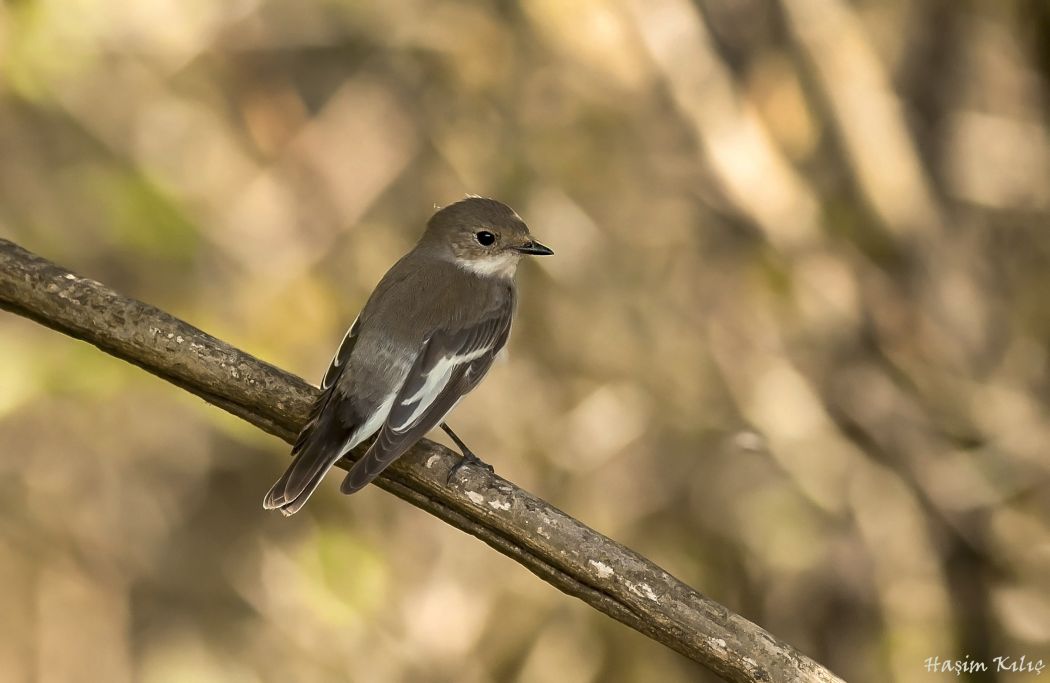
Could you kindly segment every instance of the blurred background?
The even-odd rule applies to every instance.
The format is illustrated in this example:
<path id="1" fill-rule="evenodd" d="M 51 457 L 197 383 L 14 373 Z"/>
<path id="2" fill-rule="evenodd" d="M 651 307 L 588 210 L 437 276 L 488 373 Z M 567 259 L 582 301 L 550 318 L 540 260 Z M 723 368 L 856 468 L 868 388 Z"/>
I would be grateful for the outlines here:
<path id="1" fill-rule="evenodd" d="M 1050 233 L 1050 2 L 780 0 L 443 2 L 18 0 L 0 4 L 0 235 L 127 294 L 157 305 L 274 364 L 318 382 L 345 330 L 382 274 L 415 241 L 433 208 L 476 192 L 510 202 L 557 256 L 528 262 L 519 274 L 522 297 L 509 357 L 455 413 L 453 425 L 501 474 L 641 553 L 852 681 L 930 681 L 925 659 L 1050 658 Z M 331 480 L 294 519 L 263 513 L 260 499 L 286 465 L 288 446 L 129 365 L 10 314 L 0 314 L 0 636 L 0 670 L 5 681 L 575 681 L 714 681 L 689 661 L 563 595 L 487 547 L 375 488 L 345 499 Z M 992 671 L 969 680 L 1035 680 Z"/>

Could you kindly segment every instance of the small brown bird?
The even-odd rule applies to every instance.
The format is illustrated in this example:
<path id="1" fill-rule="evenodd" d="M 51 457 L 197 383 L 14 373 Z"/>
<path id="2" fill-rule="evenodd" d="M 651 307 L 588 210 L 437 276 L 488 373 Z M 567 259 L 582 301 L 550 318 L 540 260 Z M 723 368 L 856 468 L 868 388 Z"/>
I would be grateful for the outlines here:
<path id="1" fill-rule="evenodd" d="M 340 490 L 349 495 L 365 486 L 434 427 L 440 425 L 460 448 L 463 458 L 456 468 L 467 462 L 484 465 L 442 421 L 460 399 L 479 383 L 508 339 L 516 297 L 513 277 L 522 255 L 551 255 L 553 251 L 533 239 L 525 222 L 509 207 L 495 200 L 472 196 L 435 212 L 418 244 L 386 273 L 347 333 L 321 383 L 321 393 L 292 450 L 294 461 L 264 498 L 264 507 L 290 515 L 300 510 L 330 468 L 357 445 L 378 432 L 375 442 L 345 477 Z"/>

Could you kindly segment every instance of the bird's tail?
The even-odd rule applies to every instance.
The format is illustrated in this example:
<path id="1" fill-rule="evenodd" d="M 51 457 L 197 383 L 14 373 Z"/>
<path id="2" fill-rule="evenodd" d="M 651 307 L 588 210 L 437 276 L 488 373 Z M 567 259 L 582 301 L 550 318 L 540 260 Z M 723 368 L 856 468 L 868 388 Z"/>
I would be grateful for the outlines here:
<path id="1" fill-rule="evenodd" d="M 353 431 L 340 423 L 338 419 L 322 410 L 315 409 L 313 417 L 304 428 L 293 448 L 294 461 L 265 496 L 263 503 L 264 509 L 277 509 L 287 517 L 300 510 L 328 472 L 342 457 L 347 442 Z"/>

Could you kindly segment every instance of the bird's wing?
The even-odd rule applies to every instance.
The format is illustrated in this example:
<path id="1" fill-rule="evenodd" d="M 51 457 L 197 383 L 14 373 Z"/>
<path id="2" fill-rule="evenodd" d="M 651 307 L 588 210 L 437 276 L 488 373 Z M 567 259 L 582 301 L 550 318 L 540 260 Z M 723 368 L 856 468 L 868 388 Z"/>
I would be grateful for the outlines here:
<path id="1" fill-rule="evenodd" d="M 491 315 L 473 325 L 458 330 L 437 332 L 426 340 L 396 397 L 389 414 L 375 441 L 361 460 L 356 463 L 344 480 L 341 490 L 348 494 L 358 490 L 369 483 L 432 428 L 438 425 L 460 399 L 477 385 L 508 338 L 514 301 L 510 300 Z"/>
<path id="2" fill-rule="evenodd" d="M 346 425 L 329 409 L 333 402 L 342 400 L 335 387 L 339 377 L 347 365 L 358 336 L 359 325 L 356 320 L 347 332 L 321 382 L 321 392 L 314 403 L 307 421 L 292 448 L 293 462 L 264 498 L 264 509 L 280 509 L 286 514 L 292 514 L 303 505 L 324 476 L 341 454 L 337 449 L 350 436 L 355 425 Z"/>
<path id="3" fill-rule="evenodd" d="M 359 318 L 355 320 L 346 333 L 328 369 L 322 379 L 321 386 L 321 390 L 327 390 L 334 384 L 348 363 L 350 355 L 356 343 L 359 327 Z"/>
<path id="4" fill-rule="evenodd" d="M 300 432 L 292 450 L 293 456 L 302 450 L 317 426 L 319 417 L 330 401 L 336 382 L 348 363 L 350 356 L 358 337 L 359 319 L 356 319 L 346 333 L 329 367 L 323 376 L 320 387 L 321 392 L 312 407 L 308 420 Z"/>

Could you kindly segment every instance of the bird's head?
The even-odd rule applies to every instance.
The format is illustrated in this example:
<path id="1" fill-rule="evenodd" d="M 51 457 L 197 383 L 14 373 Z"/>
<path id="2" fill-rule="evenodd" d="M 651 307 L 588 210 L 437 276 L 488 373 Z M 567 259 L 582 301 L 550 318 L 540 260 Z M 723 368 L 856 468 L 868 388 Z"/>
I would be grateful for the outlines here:
<path id="1" fill-rule="evenodd" d="M 511 277 L 523 255 L 551 255 L 553 251 L 533 239 L 525 222 L 511 208 L 496 200 L 470 196 L 436 212 L 429 221 L 421 243 L 440 250 L 453 259 L 460 267 L 477 275 Z"/>

